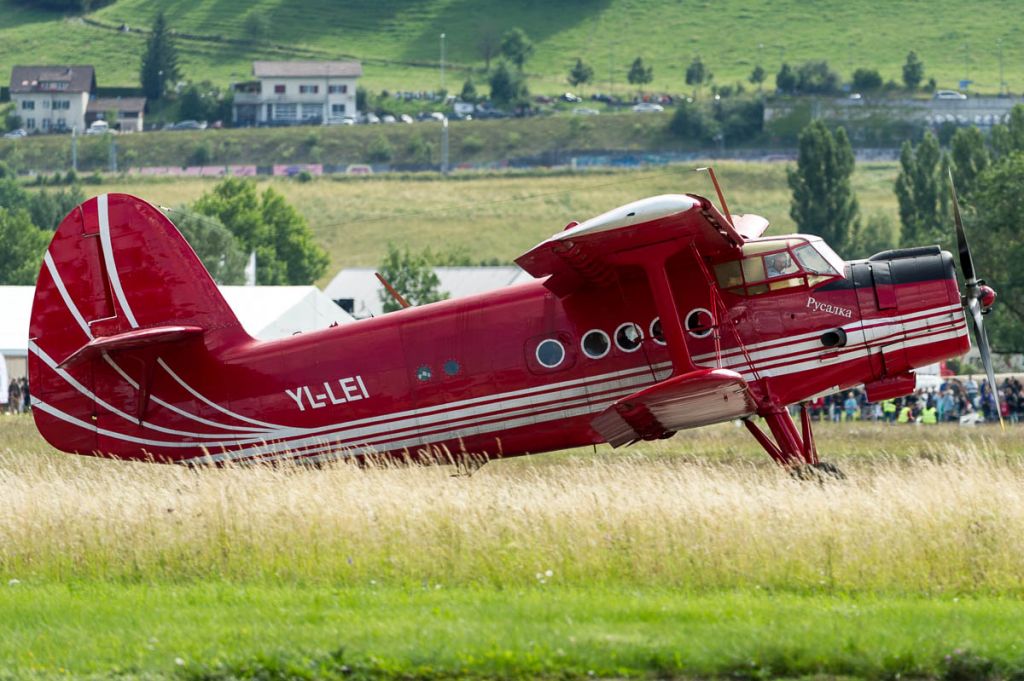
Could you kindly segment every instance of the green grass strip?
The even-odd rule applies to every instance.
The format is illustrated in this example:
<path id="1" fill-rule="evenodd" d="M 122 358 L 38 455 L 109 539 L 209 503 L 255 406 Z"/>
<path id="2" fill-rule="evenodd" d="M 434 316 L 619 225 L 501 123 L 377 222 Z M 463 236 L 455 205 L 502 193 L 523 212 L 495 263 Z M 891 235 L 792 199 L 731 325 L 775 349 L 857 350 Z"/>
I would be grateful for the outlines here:
<path id="1" fill-rule="evenodd" d="M 944 598 L 773 594 L 760 591 L 696 593 L 622 587 L 570 588 L 538 583 L 535 587 L 506 590 L 446 587 L 430 584 L 405 588 L 375 585 L 341 589 L 254 584 L 225 584 L 119 586 L 101 582 L 65 584 L 19 584 L 0 587 L 0 677 L 84 675 L 170 676 L 202 678 L 463 677 L 474 678 L 692 676 L 770 677 L 820 674 L 865 677 L 1010 678 L 1024 668 L 1024 601 L 1000 598 Z"/>

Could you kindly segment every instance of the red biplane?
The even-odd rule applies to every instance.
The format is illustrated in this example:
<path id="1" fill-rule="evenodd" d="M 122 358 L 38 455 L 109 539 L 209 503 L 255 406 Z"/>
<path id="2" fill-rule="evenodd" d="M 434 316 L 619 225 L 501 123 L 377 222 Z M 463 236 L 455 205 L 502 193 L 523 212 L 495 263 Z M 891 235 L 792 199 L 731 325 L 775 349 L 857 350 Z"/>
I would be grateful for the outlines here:
<path id="1" fill-rule="evenodd" d="M 772 458 L 784 466 L 820 466 L 805 406 L 799 428 L 786 407 L 824 393 L 863 383 L 871 401 L 907 394 L 915 388 L 914 368 L 963 354 L 970 348 L 965 305 L 992 373 L 981 317 L 995 295 L 976 278 L 959 216 L 956 224 L 966 291 L 962 300 L 951 254 L 933 246 L 885 251 L 865 260 L 844 262 L 818 236 L 762 236 L 769 223 L 758 215 L 730 215 L 719 192 L 722 211 L 701 196 L 680 194 L 643 199 L 566 228 L 516 259 L 537 280 L 490 293 L 404 309 L 392 314 L 273 341 L 256 341 L 244 331 L 197 257 L 170 220 L 146 201 L 118 193 L 90 199 L 65 217 L 44 257 L 31 316 L 29 369 L 37 427 L 52 445 L 67 452 L 180 463 L 297 461 L 317 462 L 342 456 L 452 454 L 510 456 L 607 442 L 614 446 L 669 436 L 682 429 L 740 418 Z M 753 417 L 763 417 L 770 432 L 760 430 Z"/>

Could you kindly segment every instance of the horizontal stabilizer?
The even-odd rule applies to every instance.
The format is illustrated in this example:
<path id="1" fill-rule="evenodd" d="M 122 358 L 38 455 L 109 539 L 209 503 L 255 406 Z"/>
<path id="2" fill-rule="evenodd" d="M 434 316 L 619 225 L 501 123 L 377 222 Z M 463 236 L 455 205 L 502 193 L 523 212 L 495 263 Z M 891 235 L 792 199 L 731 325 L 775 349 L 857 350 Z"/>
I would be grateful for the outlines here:
<path id="1" fill-rule="evenodd" d="M 617 401 L 594 419 L 591 424 L 603 438 L 615 448 L 640 439 L 649 440 L 667 437 L 678 430 L 745 417 L 755 412 L 756 408 L 746 383 L 738 373 L 723 369 L 703 369 L 670 378 Z"/>
<path id="2" fill-rule="evenodd" d="M 114 335 L 94 338 L 73 353 L 59 365 L 65 367 L 86 359 L 95 357 L 105 352 L 111 352 L 134 349 L 159 344 L 174 342 L 201 335 L 203 331 L 199 326 L 163 326 L 143 329 L 138 329 Z"/>

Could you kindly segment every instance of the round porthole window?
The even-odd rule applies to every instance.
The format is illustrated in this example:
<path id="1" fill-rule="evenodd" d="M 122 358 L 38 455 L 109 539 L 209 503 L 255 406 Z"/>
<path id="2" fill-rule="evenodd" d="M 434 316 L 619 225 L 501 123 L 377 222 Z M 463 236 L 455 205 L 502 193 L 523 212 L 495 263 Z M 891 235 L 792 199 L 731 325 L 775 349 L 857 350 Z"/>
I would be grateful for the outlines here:
<path id="1" fill-rule="evenodd" d="M 661 322 L 660 317 L 656 317 L 650 324 L 649 331 L 651 338 L 660 345 L 665 345 L 666 343 Z"/>
<path id="2" fill-rule="evenodd" d="M 689 312 L 685 320 L 685 326 L 689 334 L 696 338 L 702 338 L 706 337 L 712 332 L 714 325 L 714 319 L 710 311 L 704 308 L 695 308 Z"/>
<path id="3" fill-rule="evenodd" d="M 536 354 L 536 358 L 539 364 L 547 368 L 554 368 L 561 364 L 565 357 L 565 351 L 563 345 L 559 341 L 552 339 L 546 339 L 537 345 Z"/>
<path id="4" fill-rule="evenodd" d="M 595 329 L 587 332 L 583 337 L 581 343 L 581 347 L 584 354 L 591 359 L 600 359 L 609 353 L 611 343 L 609 336 L 602 330 Z"/>
<path id="5" fill-rule="evenodd" d="M 620 325 L 617 329 L 615 335 L 615 341 L 617 346 L 624 352 L 632 352 L 638 349 L 642 341 L 643 335 L 639 326 L 632 322 L 628 322 Z"/>

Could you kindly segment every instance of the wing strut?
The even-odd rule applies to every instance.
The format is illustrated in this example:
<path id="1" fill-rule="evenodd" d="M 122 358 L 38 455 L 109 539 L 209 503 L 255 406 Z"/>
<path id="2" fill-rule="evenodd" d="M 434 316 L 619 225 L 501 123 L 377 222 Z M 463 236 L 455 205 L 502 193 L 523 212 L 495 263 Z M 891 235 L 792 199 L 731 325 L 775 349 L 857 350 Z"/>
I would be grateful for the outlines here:
<path id="1" fill-rule="evenodd" d="M 660 253 L 658 258 L 651 259 L 643 264 L 660 319 L 675 376 L 696 371 L 686 344 L 683 324 L 668 275 L 667 267 L 668 253 Z"/>

